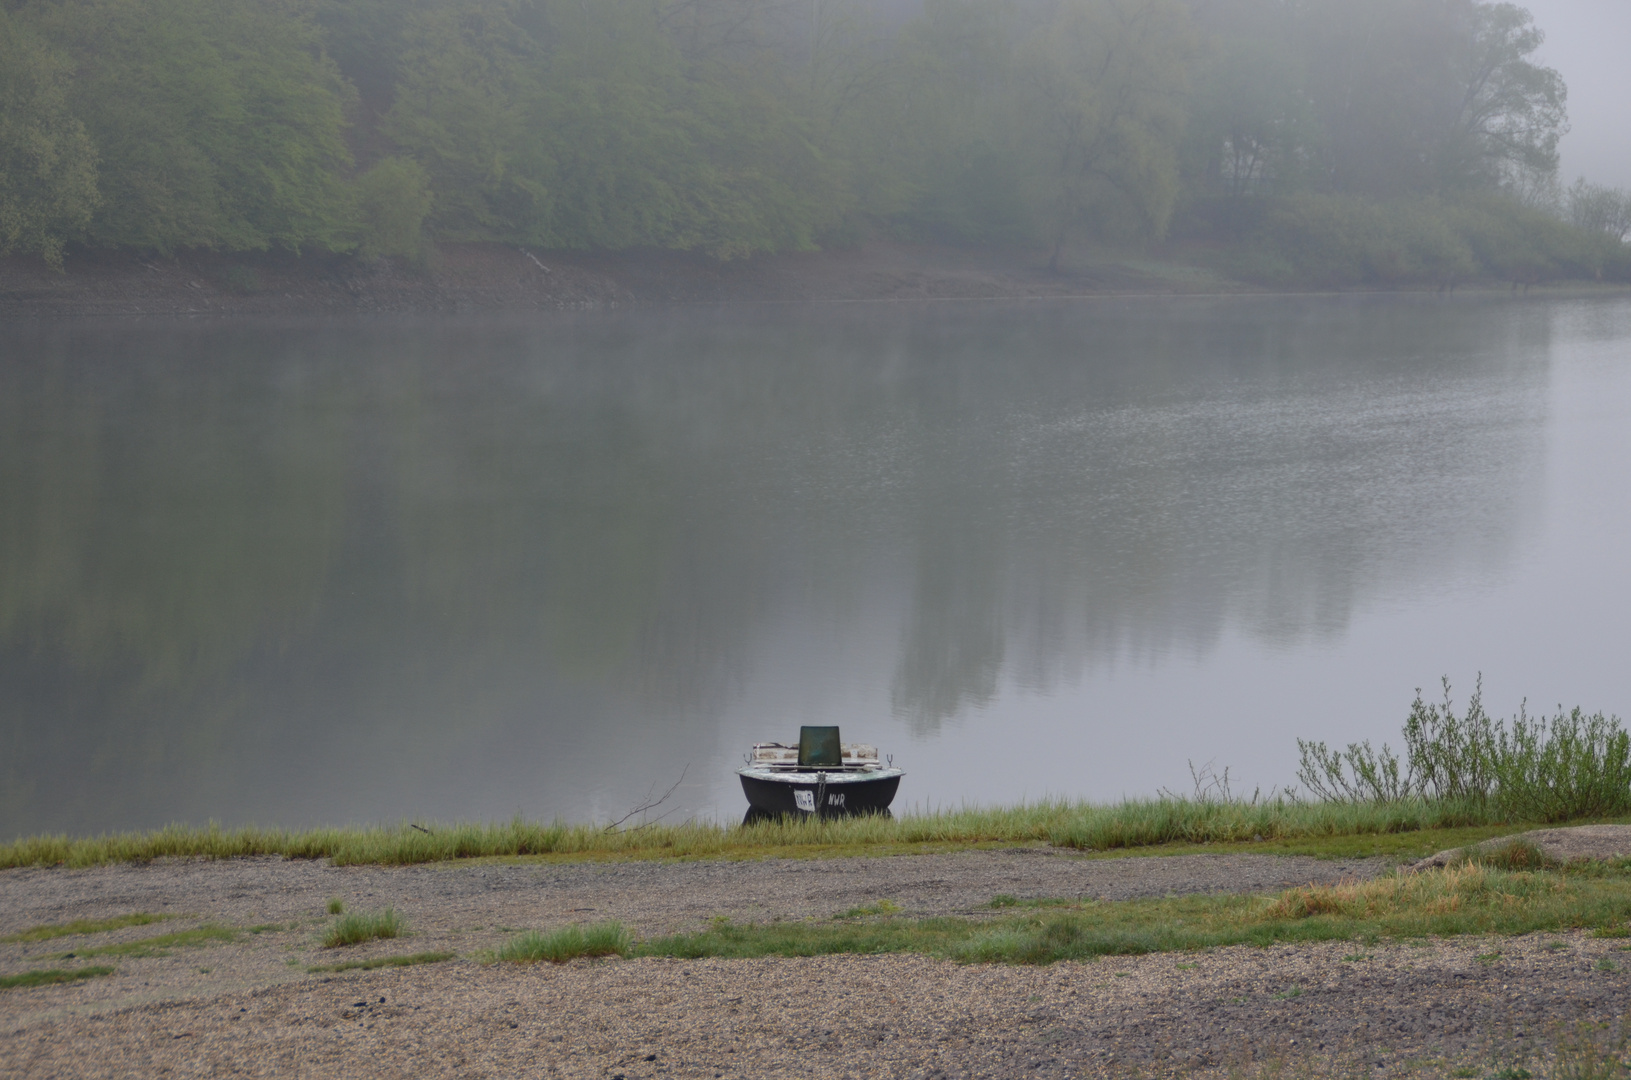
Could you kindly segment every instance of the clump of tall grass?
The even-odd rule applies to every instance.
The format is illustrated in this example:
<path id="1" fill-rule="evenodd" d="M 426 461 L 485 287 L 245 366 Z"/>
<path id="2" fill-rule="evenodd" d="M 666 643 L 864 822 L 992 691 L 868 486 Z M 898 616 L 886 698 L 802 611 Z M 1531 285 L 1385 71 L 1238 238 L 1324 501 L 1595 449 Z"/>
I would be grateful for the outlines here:
<path id="1" fill-rule="evenodd" d="M 1582 818 L 1621 815 L 1631 812 L 1631 738 L 1617 717 L 1560 709 L 1552 718 L 1528 716 L 1525 705 L 1510 721 L 1495 721 L 1482 709 L 1481 677 L 1464 713 L 1457 716 L 1446 677 L 1442 705 L 1427 705 L 1418 691 L 1403 730 L 1404 757 L 1385 744 L 1376 752 L 1367 740 L 1336 752 L 1322 742 L 1298 740 L 1302 763 L 1297 776 L 1310 793 L 1328 804 L 1392 806 L 1414 800 L 1457 807 L 1493 821 L 1556 822 Z"/>
<path id="2" fill-rule="evenodd" d="M 354 945 L 372 940 L 396 938 L 405 930 L 404 922 L 393 908 L 387 908 L 378 912 L 354 912 L 343 915 L 327 928 L 323 938 L 323 947 L 332 948 Z"/>
<path id="3" fill-rule="evenodd" d="M 1110 850 L 1174 843 L 1218 843 L 1302 840 L 1348 836 L 1381 835 L 1490 824 L 1484 805 L 1409 797 L 1390 802 L 1306 802 L 1287 795 L 1256 801 L 1197 800 L 1168 797 L 1127 801 L 1111 806 L 1083 806 L 1049 833 L 1055 845 L 1082 849 Z"/>
<path id="4" fill-rule="evenodd" d="M 567 926 L 546 934 L 531 930 L 510 940 L 498 951 L 498 959 L 511 962 L 547 962 L 561 963 L 580 957 L 624 956 L 628 954 L 632 944 L 630 934 L 621 923 L 611 921 L 587 926 Z"/>
<path id="5" fill-rule="evenodd" d="M 723 825 L 705 821 L 647 825 L 637 829 L 611 829 L 596 823 L 530 822 L 518 817 L 506 822 L 436 824 L 428 830 L 411 825 L 296 830 L 171 826 L 156 831 L 109 834 L 95 837 L 35 836 L 0 845 L 0 869 L 24 866 L 81 867 L 122 862 L 141 863 L 163 858 L 225 858 L 278 855 L 288 858 L 328 858 L 336 865 L 405 865 L 474 857 L 571 856 L 701 857 L 761 854 L 776 848 L 911 846 L 1043 842 L 1084 803 L 1047 800 L 1007 807 L 932 810 L 894 818 L 874 816 L 809 820 L 779 819 L 747 825 Z"/>
<path id="6" fill-rule="evenodd" d="M 294 831 L 167 828 L 157 832 L 83 838 L 35 837 L 0 846 L 0 868 L 27 866 L 78 867 L 170 857 L 217 859 L 253 854 L 330 860 L 336 865 L 409 865 L 475 857 L 658 858 L 756 857 L 805 851 L 849 854 L 1033 843 L 1102 850 L 1168 843 L 1211 843 L 1379 835 L 1492 823 L 1490 806 L 1411 798 L 1392 804 L 1301 802 L 1284 796 L 1252 802 L 1172 798 L 1133 799 L 1106 806 L 1081 801 L 1049 800 L 1007 807 L 937 810 L 890 818 L 879 816 L 804 820 L 780 819 L 739 826 L 694 822 L 611 831 L 600 825 L 524 822 L 438 824 L 430 836 L 409 826 Z"/>

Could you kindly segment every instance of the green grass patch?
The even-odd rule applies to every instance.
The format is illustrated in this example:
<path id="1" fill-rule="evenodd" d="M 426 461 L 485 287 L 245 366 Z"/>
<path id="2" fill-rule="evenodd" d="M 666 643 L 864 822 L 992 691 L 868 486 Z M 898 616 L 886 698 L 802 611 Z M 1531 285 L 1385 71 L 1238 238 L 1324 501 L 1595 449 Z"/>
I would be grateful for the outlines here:
<path id="1" fill-rule="evenodd" d="M 43 941 L 65 936 L 95 934 L 135 926 L 148 925 L 177 917 L 169 914 L 134 913 L 100 920 L 75 920 L 67 923 L 40 925 L 0 938 L 0 942 L 10 943 Z"/>
<path id="2" fill-rule="evenodd" d="M 437 951 L 375 958 L 367 960 L 345 962 L 333 964 L 308 966 L 305 970 L 310 973 L 328 973 L 355 970 L 371 970 L 388 967 L 402 967 L 442 962 L 455 959 L 458 954 L 448 951 Z"/>
<path id="3" fill-rule="evenodd" d="M 54 959 L 101 956 L 119 956 L 139 958 L 169 955 L 168 949 L 179 947 L 198 947 L 237 941 L 239 930 L 216 924 L 207 924 L 202 926 L 129 942 L 99 946 L 78 948 L 70 952 L 55 954 Z"/>
<path id="4" fill-rule="evenodd" d="M 1411 797 L 1392 803 L 1300 803 L 1289 800 L 1249 803 L 1167 798 L 1126 801 L 1108 806 L 1058 800 L 995 808 L 965 808 L 882 817 L 817 820 L 776 820 L 749 825 L 694 822 L 609 832 L 603 825 L 525 822 L 435 825 L 429 833 L 404 826 L 300 831 L 172 827 L 158 831 L 85 838 L 33 837 L 0 846 L 0 868 L 27 866 L 79 867 L 173 857 L 218 858 L 269 855 L 332 860 L 336 865 L 405 865 L 480 858 L 524 861 L 875 856 L 1051 844 L 1105 857 L 1229 850 L 1339 858 L 1378 856 L 1413 858 L 1531 827 L 1528 823 L 1502 818 L 1491 804 L 1446 802 Z M 1622 820 L 1592 817 L 1578 823 Z"/>
<path id="5" fill-rule="evenodd" d="M 859 918 L 871 916 L 887 916 L 899 913 L 902 909 L 898 904 L 887 899 L 883 899 L 871 905 L 858 906 L 850 908 L 843 914 L 842 918 Z"/>
<path id="6" fill-rule="evenodd" d="M 512 962 L 547 962 L 562 963 L 579 957 L 628 956 L 631 946 L 631 935 L 619 922 L 605 922 L 588 926 L 569 926 L 547 933 L 532 931 L 521 934 L 504 945 L 497 954 L 498 960 Z"/>
<path id="7" fill-rule="evenodd" d="M 337 897 L 333 897 L 327 901 L 326 910 L 329 915 L 338 915 L 344 913 L 345 907 L 343 900 Z"/>
<path id="8" fill-rule="evenodd" d="M 394 909 L 388 908 L 378 912 L 354 912 L 343 915 L 326 930 L 323 937 L 323 945 L 327 948 L 343 947 L 379 939 L 391 939 L 400 936 L 406 929 L 404 922 Z"/>
<path id="9" fill-rule="evenodd" d="M 116 974 L 116 968 L 105 966 L 88 966 L 74 969 L 46 969 L 30 971 L 10 976 L 0 976 L 0 989 L 24 988 L 67 983 Z"/>
<path id="10" fill-rule="evenodd" d="M 1061 960 L 1220 947 L 1337 940 L 1417 939 L 1475 934 L 1509 935 L 1623 924 L 1631 913 L 1630 874 L 1616 876 L 1509 870 L 1469 863 L 1436 871 L 1333 886 L 1309 886 L 1270 896 L 1215 895 L 1112 902 L 1070 901 L 989 922 L 945 918 L 867 922 L 732 924 L 638 943 L 631 955 L 698 957 L 810 956 L 837 953 L 919 952 L 970 962 L 1045 963 Z"/>

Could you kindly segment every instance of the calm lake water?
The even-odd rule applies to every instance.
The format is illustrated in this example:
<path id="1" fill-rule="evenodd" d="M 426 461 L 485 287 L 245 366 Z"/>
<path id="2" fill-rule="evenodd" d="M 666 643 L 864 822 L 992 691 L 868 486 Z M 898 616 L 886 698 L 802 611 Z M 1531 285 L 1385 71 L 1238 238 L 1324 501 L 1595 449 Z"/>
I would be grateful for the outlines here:
<path id="1" fill-rule="evenodd" d="M 172 821 L 285 824 L 508 817 L 612 818 L 685 775 L 667 808 L 724 821 L 746 809 L 733 769 L 752 740 L 795 737 L 800 723 L 837 723 L 908 770 L 896 808 L 1064 795 L 1101 800 L 1191 787 L 1187 762 L 1230 768 L 1237 789 L 1294 782 L 1297 738 L 1394 740 L 1416 689 L 1450 676 L 1462 701 L 1481 670 L 1491 712 L 1567 704 L 1631 714 L 1631 300 L 1260 299 L 667 311 L 519 318 L 265 322 L 82 321 L 7 325 L 0 364 L 0 835 L 147 827 Z"/>

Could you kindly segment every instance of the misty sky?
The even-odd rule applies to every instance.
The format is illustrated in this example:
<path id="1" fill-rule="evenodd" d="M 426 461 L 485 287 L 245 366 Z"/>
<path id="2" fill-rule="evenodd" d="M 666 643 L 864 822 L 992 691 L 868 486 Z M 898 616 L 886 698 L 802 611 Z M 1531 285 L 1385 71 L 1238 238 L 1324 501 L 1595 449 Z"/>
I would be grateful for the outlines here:
<path id="1" fill-rule="evenodd" d="M 1631 39 L 1631 0 L 1527 0 L 1526 5 L 1548 36 L 1539 58 L 1559 70 L 1568 84 L 1571 133 L 1563 140 L 1561 178 L 1566 184 L 1583 174 L 1592 182 L 1631 188 L 1631 140 L 1627 120 L 1631 99 L 1631 68 L 1626 51 Z"/>

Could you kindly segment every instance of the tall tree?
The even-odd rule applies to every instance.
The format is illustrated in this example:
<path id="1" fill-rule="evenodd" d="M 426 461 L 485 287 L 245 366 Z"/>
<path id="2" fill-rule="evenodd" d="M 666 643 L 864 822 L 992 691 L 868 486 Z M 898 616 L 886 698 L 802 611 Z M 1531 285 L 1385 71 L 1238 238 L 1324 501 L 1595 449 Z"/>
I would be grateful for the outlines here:
<path id="1" fill-rule="evenodd" d="M 1204 43 L 1198 75 L 1193 82 L 1186 142 L 1186 170 L 1202 192 L 1239 199 L 1248 195 L 1296 191 L 1302 184 L 1322 142 L 1306 90 L 1308 74 L 1284 0 L 1217 0 L 1198 9 Z"/>
<path id="2" fill-rule="evenodd" d="M 1527 12 L 1510 4 L 1460 0 L 1374 0 L 1360 5 L 1344 0 L 1311 0 L 1297 12 L 1310 75 L 1307 91 L 1325 133 L 1325 180 L 1334 190 L 1379 195 L 1453 192 L 1496 185 L 1513 170 L 1555 170 L 1557 142 L 1566 130 L 1566 86 L 1558 74 L 1529 60 L 1544 38 Z"/>
<path id="3" fill-rule="evenodd" d="M 189 246 L 229 249 L 347 247 L 348 201 L 343 179 L 350 159 L 342 134 L 348 89 L 321 51 L 317 33 L 292 0 L 39 0 L 24 10 L 51 40 L 69 53 L 76 69 L 68 100 L 100 152 L 102 203 L 87 231 L 92 243 L 166 251 Z"/>
<path id="4" fill-rule="evenodd" d="M 1057 270 L 1062 247 L 1074 230 L 1084 227 L 1113 236 L 1142 232 L 1157 236 L 1164 234 L 1178 191 L 1177 147 L 1185 120 L 1187 72 L 1194 48 L 1187 11 L 1177 0 L 1059 0 L 1055 14 L 1027 48 L 1031 95 L 1039 130 L 1046 213 L 1052 224 L 1052 268 Z"/>
<path id="5" fill-rule="evenodd" d="M 0 255 L 21 250 L 41 254 L 49 264 L 60 269 L 65 243 L 83 232 L 98 202 L 94 150 L 82 124 L 68 109 L 65 97 L 71 68 L 67 61 L 0 7 Z"/>

